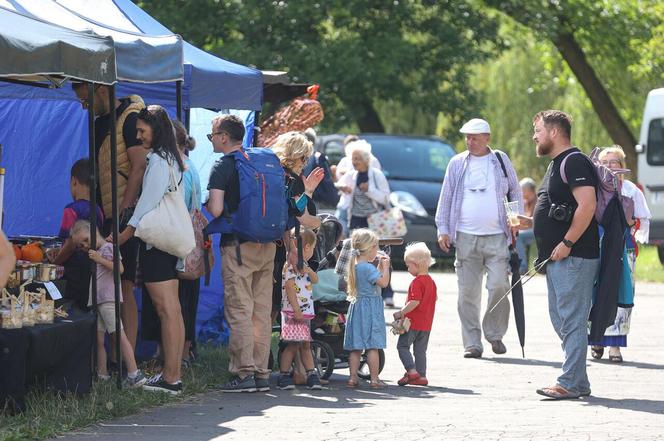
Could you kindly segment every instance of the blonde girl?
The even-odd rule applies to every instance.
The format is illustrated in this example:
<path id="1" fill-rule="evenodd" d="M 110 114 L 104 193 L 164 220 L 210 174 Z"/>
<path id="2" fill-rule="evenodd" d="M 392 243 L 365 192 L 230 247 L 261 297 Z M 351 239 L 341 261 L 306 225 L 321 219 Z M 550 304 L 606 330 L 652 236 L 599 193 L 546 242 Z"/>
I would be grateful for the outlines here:
<path id="1" fill-rule="evenodd" d="M 318 283 L 318 276 L 306 263 L 313 255 L 316 242 L 316 234 L 311 230 L 303 228 L 301 235 L 303 244 L 302 249 L 304 264 L 303 269 L 299 270 L 296 265 L 286 262 L 283 269 L 283 292 L 281 308 L 281 340 L 284 345 L 280 358 L 280 374 L 277 384 L 278 388 L 283 390 L 294 389 L 294 384 L 289 371 L 298 352 L 306 373 L 306 384 L 308 389 L 321 389 L 320 379 L 314 365 L 310 343 L 312 339 L 310 329 L 310 323 L 315 314 L 312 295 L 313 285 Z"/>
<path id="2" fill-rule="evenodd" d="M 371 379 L 370 388 L 382 388 L 386 385 L 378 379 L 379 369 L 379 354 L 378 350 L 386 348 L 386 331 L 382 299 L 380 293 L 380 288 L 385 287 L 389 284 L 389 257 L 383 254 L 379 256 L 377 269 L 373 263 L 378 255 L 378 236 L 369 229 L 358 229 L 353 231 L 351 239 L 352 251 L 348 272 L 348 296 L 351 303 L 348 312 L 344 341 L 344 349 L 350 351 L 349 365 L 350 369 L 350 378 L 346 386 L 353 388 L 358 387 L 358 372 L 362 350 L 366 352 L 368 365 Z"/>

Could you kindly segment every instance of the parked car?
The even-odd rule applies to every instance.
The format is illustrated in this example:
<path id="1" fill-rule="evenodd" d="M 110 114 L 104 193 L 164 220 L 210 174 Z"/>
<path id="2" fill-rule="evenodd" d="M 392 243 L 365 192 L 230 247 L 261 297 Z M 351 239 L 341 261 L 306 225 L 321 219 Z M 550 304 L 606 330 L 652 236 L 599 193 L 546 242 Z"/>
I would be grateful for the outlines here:
<path id="1" fill-rule="evenodd" d="M 652 215 L 650 226 L 650 243 L 657 246 L 660 262 L 664 265 L 664 87 L 649 92 L 645 106 L 640 134 L 640 143 L 635 147 L 638 154 L 638 180 L 642 187 Z"/>
<path id="2" fill-rule="evenodd" d="M 391 135 L 381 134 L 359 134 L 360 138 L 364 139 L 372 145 L 372 153 L 378 158 L 391 189 L 390 201 L 404 213 L 409 233 L 404 238 L 405 243 L 419 241 L 426 242 L 433 254 L 437 256 L 446 256 L 437 245 L 437 235 L 434 218 L 445 172 L 450 159 L 455 155 L 454 149 L 441 138 L 430 136 Z M 319 136 L 315 149 L 326 154 L 331 164 L 337 164 L 344 155 L 343 142 L 345 135 L 341 134 Z M 401 255 L 399 250 L 395 250 L 395 256 Z"/>

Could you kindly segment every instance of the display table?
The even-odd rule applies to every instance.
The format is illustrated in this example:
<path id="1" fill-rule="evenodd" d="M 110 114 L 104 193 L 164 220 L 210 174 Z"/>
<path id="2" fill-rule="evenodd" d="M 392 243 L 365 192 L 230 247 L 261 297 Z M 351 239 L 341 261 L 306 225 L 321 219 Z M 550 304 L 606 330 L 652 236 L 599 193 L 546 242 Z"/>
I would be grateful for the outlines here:
<path id="1" fill-rule="evenodd" d="M 44 324 L 16 329 L 0 329 L 0 407 L 7 401 L 18 410 L 23 410 L 25 405 L 25 395 L 29 386 L 36 384 L 55 391 L 82 394 L 90 391 L 92 383 L 92 357 L 95 340 L 95 318 L 93 314 L 80 313 L 67 319 L 58 319 L 52 324 Z"/>

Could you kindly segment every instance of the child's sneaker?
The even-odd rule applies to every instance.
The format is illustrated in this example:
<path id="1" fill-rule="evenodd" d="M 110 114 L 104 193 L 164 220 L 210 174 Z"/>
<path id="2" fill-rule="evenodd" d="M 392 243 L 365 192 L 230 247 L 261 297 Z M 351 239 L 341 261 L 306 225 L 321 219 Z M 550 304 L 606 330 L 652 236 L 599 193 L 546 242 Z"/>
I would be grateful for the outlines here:
<path id="1" fill-rule="evenodd" d="M 111 380 L 111 376 L 107 374 L 99 374 L 98 372 L 97 377 L 98 381 L 105 382 Z"/>
<path id="2" fill-rule="evenodd" d="M 311 373 L 307 378 L 306 385 L 308 390 L 321 390 L 322 388 L 321 382 L 319 377 L 317 373 Z"/>
<path id="3" fill-rule="evenodd" d="M 413 381 L 415 381 L 421 377 L 418 373 L 413 373 L 413 374 L 406 372 L 404 375 L 397 383 L 400 386 L 404 386 L 408 384 L 414 384 Z"/>
<path id="4" fill-rule="evenodd" d="M 409 382 L 409 384 L 413 385 L 422 386 L 427 386 L 428 384 L 428 380 L 427 378 L 422 376 L 418 376 L 418 378 Z"/>
<path id="5" fill-rule="evenodd" d="M 282 373 L 279 377 L 277 383 L 277 388 L 281 390 L 291 390 L 295 388 L 295 387 L 293 383 L 293 379 L 287 374 Z"/>
<path id="6" fill-rule="evenodd" d="M 138 370 L 133 378 L 128 375 L 123 382 L 124 387 L 134 388 L 139 387 L 145 384 L 148 380 L 141 370 Z"/>

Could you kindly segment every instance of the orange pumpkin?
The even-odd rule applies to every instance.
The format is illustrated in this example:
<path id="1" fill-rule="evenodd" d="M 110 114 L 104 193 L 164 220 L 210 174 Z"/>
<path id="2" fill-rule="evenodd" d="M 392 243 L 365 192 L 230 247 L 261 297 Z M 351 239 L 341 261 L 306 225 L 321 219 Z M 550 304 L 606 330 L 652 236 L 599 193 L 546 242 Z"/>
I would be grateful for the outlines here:
<path id="1" fill-rule="evenodd" d="M 42 262 L 44 258 L 44 253 L 42 249 L 38 243 L 29 243 L 31 244 L 24 245 L 21 250 L 23 259 L 32 262 Z"/>
<path id="2" fill-rule="evenodd" d="M 22 253 L 21 249 L 19 245 L 14 244 L 13 246 L 13 250 L 17 260 L 21 260 L 22 258 Z"/>

